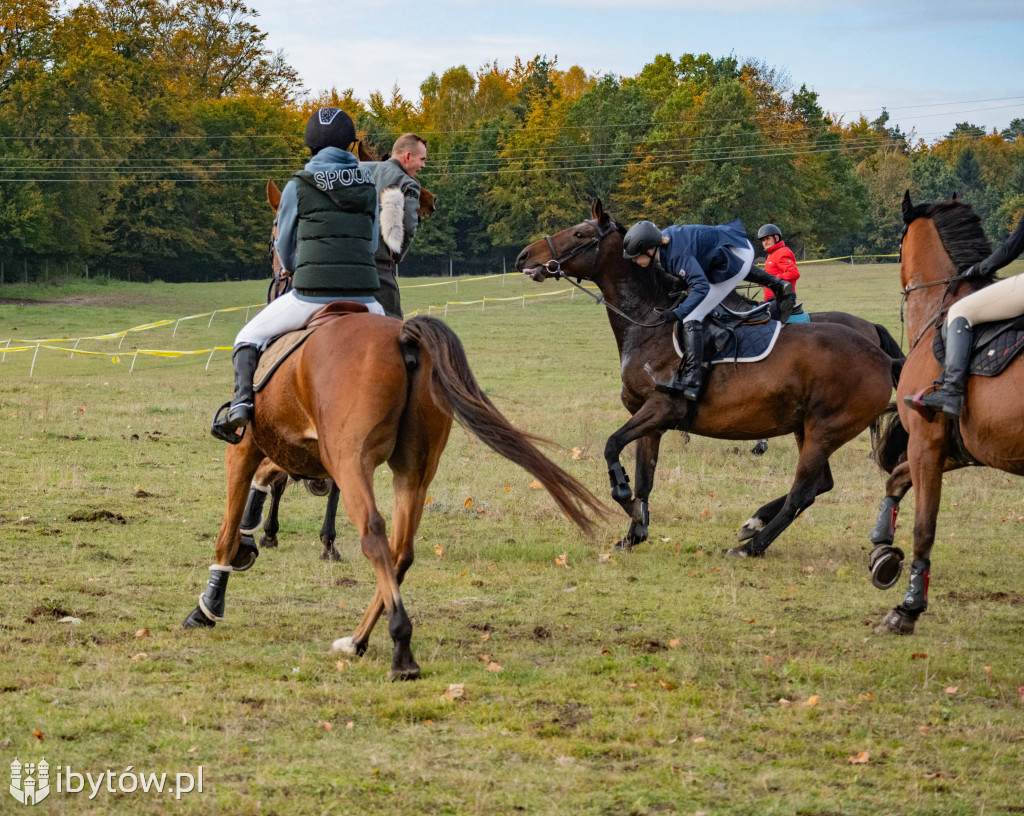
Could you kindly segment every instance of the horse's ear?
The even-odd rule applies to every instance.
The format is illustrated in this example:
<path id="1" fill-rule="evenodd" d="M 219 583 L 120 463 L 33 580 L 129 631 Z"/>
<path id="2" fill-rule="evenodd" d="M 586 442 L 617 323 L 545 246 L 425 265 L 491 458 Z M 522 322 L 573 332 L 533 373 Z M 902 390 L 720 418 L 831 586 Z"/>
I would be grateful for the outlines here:
<path id="1" fill-rule="evenodd" d="M 609 219 L 608 213 L 604 210 L 602 200 L 596 197 L 592 205 L 591 214 L 593 219 L 603 226 Z"/>
<path id="2" fill-rule="evenodd" d="M 362 140 L 357 142 L 357 157 L 359 161 L 368 162 L 376 161 L 376 159 L 366 146 Z"/>
<path id="3" fill-rule="evenodd" d="M 267 201 L 271 208 L 276 212 L 279 206 L 281 197 L 281 192 L 275 183 L 273 179 L 268 179 L 267 188 Z"/>
<path id="4" fill-rule="evenodd" d="M 902 202 L 902 213 L 904 222 L 909 223 L 908 219 L 913 208 L 913 205 L 910 194 L 909 189 L 906 189 Z"/>

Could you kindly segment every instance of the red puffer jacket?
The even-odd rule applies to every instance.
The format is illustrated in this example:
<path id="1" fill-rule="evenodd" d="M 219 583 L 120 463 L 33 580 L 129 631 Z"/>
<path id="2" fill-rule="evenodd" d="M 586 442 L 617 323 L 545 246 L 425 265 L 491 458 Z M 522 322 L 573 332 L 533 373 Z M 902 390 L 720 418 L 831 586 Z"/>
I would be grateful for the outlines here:
<path id="1" fill-rule="evenodd" d="M 766 272 L 776 277 L 789 282 L 793 286 L 795 292 L 796 282 L 800 276 L 793 252 L 780 240 L 769 249 L 765 267 Z M 775 297 L 769 288 L 764 288 L 764 296 L 766 300 Z"/>

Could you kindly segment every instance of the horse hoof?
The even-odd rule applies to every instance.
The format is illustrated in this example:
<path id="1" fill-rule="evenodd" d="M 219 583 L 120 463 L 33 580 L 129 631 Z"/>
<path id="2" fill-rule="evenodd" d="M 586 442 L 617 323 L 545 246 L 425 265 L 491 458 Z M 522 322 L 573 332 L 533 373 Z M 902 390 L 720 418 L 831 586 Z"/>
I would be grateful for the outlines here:
<path id="1" fill-rule="evenodd" d="M 330 482 L 326 479 L 307 479 L 302 482 L 308 493 L 314 496 L 319 497 L 327 496 L 330 491 Z"/>
<path id="2" fill-rule="evenodd" d="M 749 558 L 764 557 L 764 551 L 756 551 L 751 548 L 749 544 L 743 544 L 723 551 L 726 556 L 744 558 Z"/>
<path id="3" fill-rule="evenodd" d="M 182 626 L 187 629 L 192 628 L 211 628 L 215 626 L 215 621 L 207 618 L 198 605 L 197 605 L 183 622 Z"/>
<path id="4" fill-rule="evenodd" d="M 324 544 L 320 559 L 320 560 L 337 562 L 341 560 L 340 554 L 333 544 Z"/>
<path id="5" fill-rule="evenodd" d="M 393 669 L 388 672 L 388 680 L 393 682 L 398 681 L 408 681 L 415 680 L 420 678 L 420 669 L 418 665 L 414 664 L 412 666 L 402 669 Z"/>
<path id="6" fill-rule="evenodd" d="M 756 517 L 752 517 L 746 521 L 740 529 L 738 537 L 738 542 L 744 542 L 756 536 L 765 526 L 765 521 Z"/>
<path id="7" fill-rule="evenodd" d="M 890 634 L 903 635 L 910 635 L 914 633 L 916 619 L 906 615 L 896 608 L 894 608 L 884 617 L 880 625 L 875 628 L 874 633 L 880 635 Z"/>
<path id="8" fill-rule="evenodd" d="M 343 654 L 351 656 L 358 656 L 362 654 L 352 637 L 346 637 L 335 640 L 331 648 L 331 653 L 336 654 Z"/>
<path id="9" fill-rule="evenodd" d="M 758 456 L 763 455 L 768 450 L 768 445 L 766 440 L 759 440 L 756 444 L 751 450 L 751 454 Z"/>
<path id="10" fill-rule="evenodd" d="M 904 557 L 902 549 L 884 545 L 880 545 L 873 550 L 870 557 L 870 569 L 872 584 L 877 588 L 883 590 L 891 588 L 898 580 L 902 572 Z"/>
<path id="11" fill-rule="evenodd" d="M 268 548 L 276 548 L 280 545 L 276 536 L 277 535 L 269 536 L 265 534 L 260 538 L 259 546 L 261 549 Z"/>
<path id="12" fill-rule="evenodd" d="M 625 538 L 615 544 L 611 549 L 612 552 L 623 552 L 628 553 L 632 551 L 633 544 Z"/>
<path id="13" fill-rule="evenodd" d="M 231 564 L 232 568 L 234 572 L 241 572 L 250 569 L 254 564 L 259 554 L 259 550 L 254 545 L 243 540 L 237 553 Z"/>

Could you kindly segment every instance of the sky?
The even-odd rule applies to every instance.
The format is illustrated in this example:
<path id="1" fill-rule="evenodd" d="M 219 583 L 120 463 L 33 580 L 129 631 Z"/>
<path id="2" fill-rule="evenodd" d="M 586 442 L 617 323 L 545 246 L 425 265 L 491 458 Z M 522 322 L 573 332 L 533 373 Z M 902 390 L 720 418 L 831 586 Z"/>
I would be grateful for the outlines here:
<path id="1" fill-rule="evenodd" d="M 394 0 L 245 0 L 272 50 L 282 50 L 309 91 L 352 88 L 363 101 L 376 89 L 387 97 L 396 84 L 408 99 L 419 100 L 419 86 L 430 74 L 463 64 L 472 72 L 491 60 L 506 68 L 517 58 L 556 57 L 558 69 L 579 65 L 589 73 L 634 76 L 658 54 L 704 53 L 757 59 L 788 74 L 792 91 L 804 85 L 818 93 L 821 106 L 847 123 L 863 114 L 871 121 L 886 107 L 893 123 L 929 142 L 942 138 L 960 121 L 1002 130 L 1015 118 L 1024 118 L 1024 0 L 712 0 L 523 0 L 513 3 L 455 0 L 411 3 Z"/>

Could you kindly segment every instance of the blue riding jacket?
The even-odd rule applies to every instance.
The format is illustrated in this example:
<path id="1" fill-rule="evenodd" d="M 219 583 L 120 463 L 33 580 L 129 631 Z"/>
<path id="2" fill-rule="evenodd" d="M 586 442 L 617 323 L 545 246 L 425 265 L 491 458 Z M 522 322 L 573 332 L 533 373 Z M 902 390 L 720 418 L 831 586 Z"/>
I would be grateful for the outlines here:
<path id="1" fill-rule="evenodd" d="M 663 236 L 668 237 L 669 243 L 660 248 L 660 264 L 669 272 L 684 278 L 689 285 L 689 296 L 673 311 L 681 320 L 695 308 L 709 292 L 711 283 L 721 283 L 738 274 L 742 267 L 742 262 L 726 248 L 732 246 L 740 248 L 750 247 L 742 222 L 737 219 L 727 224 L 715 226 L 693 225 L 670 226 L 662 231 Z"/>

